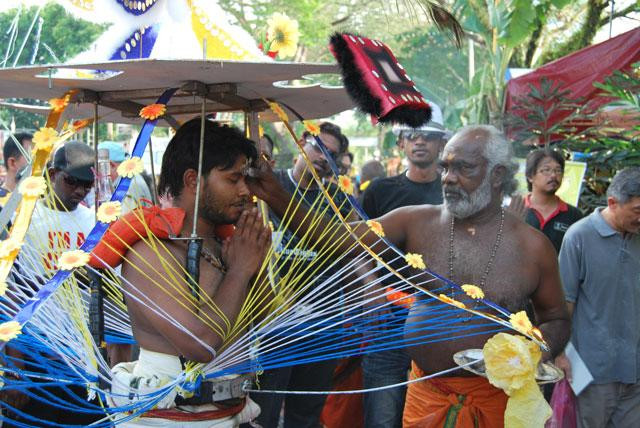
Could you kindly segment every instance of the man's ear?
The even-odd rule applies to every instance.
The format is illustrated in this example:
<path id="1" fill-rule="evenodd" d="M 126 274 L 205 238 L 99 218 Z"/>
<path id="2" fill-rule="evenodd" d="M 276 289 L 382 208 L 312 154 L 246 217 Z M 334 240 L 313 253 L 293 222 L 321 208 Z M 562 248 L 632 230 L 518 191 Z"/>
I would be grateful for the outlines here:
<path id="1" fill-rule="evenodd" d="M 186 170 L 183 174 L 183 181 L 184 189 L 195 194 L 197 185 L 197 170 L 191 168 Z"/>
<path id="2" fill-rule="evenodd" d="M 6 168 L 9 169 L 15 169 L 16 163 L 16 159 L 13 157 L 9 157 L 7 160 L 6 164 Z"/>

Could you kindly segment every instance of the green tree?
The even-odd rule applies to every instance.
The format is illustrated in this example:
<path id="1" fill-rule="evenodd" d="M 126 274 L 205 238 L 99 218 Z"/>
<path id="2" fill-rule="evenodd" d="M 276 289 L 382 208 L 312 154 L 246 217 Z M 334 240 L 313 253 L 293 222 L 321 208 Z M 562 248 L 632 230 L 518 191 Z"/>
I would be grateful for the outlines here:
<path id="1" fill-rule="evenodd" d="M 542 55 L 542 63 L 546 63 L 564 56 L 588 46 L 592 43 L 597 31 L 608 23 L 610 19 L 627 16 L 631 13 L 640 11 L 640 1 L 636 1 L 612 13 L 609 11 L 611 4 L 611 0 L 587 0 L 580 3 L 580 8 L 573 18 L 578 20 L 579 24 L 573 33 L 567 38 L 551 39 L 552 42 Z"/>
<path id="2" fill-rule="evenodd" d="M 560 9 L 567 5 L 567 0 L 543 0 L 536 2 L 524 0 L 456 0 L 453 6 L 454 13 L 480 51 L 480 56 L 487 58 L 487 63 L 479 68 L 472 82 L 467 103 L 466 114 L 470 122 L 475 123 L 490 122 L 500 126 L 506 69 L 511 65 L 514 54 L 526 44 L 541 23 L 551 11 Z"/>
<path id="3" fill-rule="evenodd" d="M 459 49 L 450 41 L 449 36 L 435 29 L 426 30 L 417 28 L 397 35 L 395 39 L 398 48 L 396 54 L 398 59 L 409 72 L 413 81 L 426 98 L 438 104 L 443 110 L 445 126 L 450 129 L 455 129 L 462 126 L 460 101 L 465 99 L 469 90 L 468 65 L 468 49 Z"/>

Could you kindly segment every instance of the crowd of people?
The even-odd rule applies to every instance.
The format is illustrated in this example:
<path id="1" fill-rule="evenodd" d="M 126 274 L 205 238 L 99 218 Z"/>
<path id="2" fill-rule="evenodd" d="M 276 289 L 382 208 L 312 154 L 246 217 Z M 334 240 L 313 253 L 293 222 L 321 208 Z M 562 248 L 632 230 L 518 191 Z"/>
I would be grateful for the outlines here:
<path id="1" fill-rule="evenodd" d="M 640 427 L 640 237 L 640 167 L 619 170 L 607 190 L 607 206 L 586 215 L 556 196 L 563 179 L 565 157 L 550 148 L 532 150 L 527 157 L 525 172 L 528 188 L 522 209 L 504 205 L 505 197 L 515 194 L 517 167 L 510 142 L 494 126 L 470 125 L 452 134 L 445 129 L 438 110 L 431 121 L 421 128 L 394 127 L 398 148 L 407 167 L 400 174 L 386 177 L 384 165 L 375 159 L 363 163 L 357 188 L 364 213 L 381 224 L 389 241 L 405 252 L 421 254 L 431 269 L 459 284 L 477 284 L 488 298 L 514 313 L 525 309 L 550 346 L 542 359 L 555 362 L 571 379 L 571 360 L 563 353 L 569 339 L 594 379 L 576 398 L 580 427 Z M 254 195 L 269 205 L 269 221 L 277 230 L 293 198 L 303 202 L 293 215 L 295 228 L 272 240 L 284 253 L 300 230 L 308 232 L 306 248 L 282 256 L 312 261 L 317 255 L 312 244 L 320 237 L 305 215 L 321 192 L 301 155 L 290 168 L 272 170 L 274 141 L 266 135 L 256 145 L 235 128 L 206 121 L 202 187 L 198 181 L 198 155 L 201 127 L 199 118 L 183 124 L 166 148 L 157 190 L 185 213 L 181 236 L 188 236 L 195 221 L 209 257 L 200 261 L 200 289 L 231 321 L 238 316 L 250 283 L 272 242 L 271 230 L 251 202 Z M 437 378 L 355 396 L 345 414 L 323 411 L 326 395 L 259 394 L 250 398 L 229 426 L 251 421 L 265 428 L 344 427 L 502 427 L 507 395 L 480 376 L 461 370 Z M 209 363 L 223 340 L 199 315 L 185 312 L 184 305 L 165 298 L 151 285 L 164 263 L 146 241 L 134 244 L 121 269 L 129 293 L 153 297 L 166 318 L 128 298 L 126 302 L 139 352 L 134 372 L 142 378 L 158 375 L 176 377 L 183 369 L 182 359 Z M 94 213 L 87 198 L 96 181 L 93 149 L 81 142 L 68 142 L 55 151 L 48 169 L 50 205 L 39 201 L 27 239 L 30 251 L 20 258 L 19 270 L 54 269 L 59 250 L 79 248 L 94 223 Z M 362 373 L 361 389 L 383 387 L 452 368 L 454 352 L 483 346 L 489 336 L 484 335 L 363 354 L 353 367 Z M 259 374 L 255 383 L 264 390 L 331 391 L 339 362 L 330 360 L 268 370 Z M 336 162 L 343 176 L 355 169 L 348 139 L 337 125 L 325 121 L 319 128 L 325 152 L 310 133 L 303 134 L 301 145 L 316 174 L 335 188 L 326 153 Z M 5 142 L 3 152 L 6 176 L 0 195 L 6 199 L 17 186 L 33 136 L 21 132 Z M 154 201 L 150 186 L 141 178 L 134 183 L 127 210 Z M 108 151 L 112 172 L 127 157 L 120 143 L 104 142 L 98 148 Z M 72 415 L 56 414 L 22 403 L 23 410 L 62 424 L 78 422 Z M 166 248 L 177 270 L 186 263 L 184 241 L 167 241 Z M 235 224 L 235 233 L 223 243 L 214 238 L 216 224 Z M 220 405 L 182 402 L 178 407 L 190 406 L 188 413 L 219 411 Z M 413 309 L 392 308 L 392 317 L 417 320 L 422 316 Z M 349 210 L 344 213 L 354 231 L 367 226 Z M 112 361 L 116 374 L 120 362 L 134 359 L 130 350 Z M 220 314 L 203 305 L 200 310 L 208 319 L 220 319 Z M 334 244 L 350 255 L 355 243 L 348 240 Z M 174 319 L 200 339 L 196 341 L 167 320 Z M 145 426 L 145 416 L 130 425 Z M 195 217 L 194 202 L 199 197 L 200 208 Z M 178 422 L 154 417 L 168 425 Z"/>

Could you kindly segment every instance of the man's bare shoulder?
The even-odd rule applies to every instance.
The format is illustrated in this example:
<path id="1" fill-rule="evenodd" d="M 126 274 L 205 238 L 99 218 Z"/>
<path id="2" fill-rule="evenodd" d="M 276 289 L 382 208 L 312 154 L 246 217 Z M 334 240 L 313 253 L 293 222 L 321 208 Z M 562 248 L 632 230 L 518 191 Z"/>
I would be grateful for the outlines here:
<path id="1" fill-rule="evenodd" d="M 142 239 L 132 245 L 125 255 L 123 266 L 125 269 L 122 274 L 126 276 L 129 269 L 135 267 L 135 270 L 139 270 L 148 274 L 158 275 L 159 269 L 161 268 L 165 269 L 171 266 L 178 267 L 177 255 L 180 259 L 179 252 L 175 251 L 175 243 L 163 240 L 152 243 L 145 239 Z"/>
<path id="2" fill-rule="evenodd" d="M 517 237 L 518 245 L 529 260 L 539 260 L 542 258 L 555 257 L 556 254 L 555 249 L 547 236 L 539 230 L 531 226 L 516 216 L 507 212 L 506 215 L 507 226 L 513 232 L 513 236 Z"/>
<path id="3" fill-rule="evenodd" d="M 429 205 L 426 204 L 422 205 L 417 205 L 400 207 L 390 212 L 381 218 L 391 218 L 403 221 L 429 221 L 438 219 L 441 217 L 443 210 L 443 205 Z"/>

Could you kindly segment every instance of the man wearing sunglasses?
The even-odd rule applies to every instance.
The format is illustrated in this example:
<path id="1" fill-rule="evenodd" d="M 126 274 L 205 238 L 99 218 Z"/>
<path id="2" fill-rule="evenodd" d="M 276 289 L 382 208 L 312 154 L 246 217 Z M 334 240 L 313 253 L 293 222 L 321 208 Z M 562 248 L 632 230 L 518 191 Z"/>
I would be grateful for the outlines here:
<path id="1" fill-rule="evenodd" d="M 71 141 L 58 148 L 54 154 L 47 172 L 49 177 L 49 190 L 43 199 L 38 200 L 27 235 L 27 251 L 21 261 L 21 265 L 45 275 L 51 272 L 55 267 L 58 255 L 67 250 L 80 248 L 95 222 L 95 213 L 81 203 L 94 186 L 94 150 L 84 143 Z"/>
<path id="2" fill-rule="evenodd" d="M 398 137 L 397 144 L 402 151 L 408 163 L 408 169 L 396 176 L 377 179 L 368 186 L 363 195 L 362 203 L 363 209 L 370 218 L 378 218 L 400 207 L 418 205 L 437 205 L 443 203 L 442 188 L 437 162 L 438 156 L 446 142 L 447 133 L 442 124 L 442 113 L 437 105 L 430 103 L 432 110 L 432 120 L 420 128 L 411 128 L 404 126 L 396 126 L 393 130 Z M 391 349 L 364 355 L 362 362 L 364 388 L 374 388 L 406 381 L 411 361 L 405 349 Z M 402 417 L 405 399 L 406 387 L 397 387 L 364 394 L 364 414 L 366 427 L 400 428 L 402 424 Z M 398 306 L 397 311 L 405 310 Z"/>
<path id="3" fill-rule="evenodd" d="M 48 279 L 55 270 L 58 257 L 62 252 L 79 248 L 83 243 L 95 223 L 95 216 L 93 211 L 80 203 L 92 188 L 94 180 L 94 150 L 84 143 L 76 142 L 68 142 L 56 150 L 47 172 L 49 178 L 47 194 L 38 200 L 26 236 L 25 242 L 13 271 L 16 281 L 32 287 L 34 292 Z M 101 418 L 97 415 L 79 412 L 72 412 L 52 404 L 47 394 L 56 396 L 61 400 L 72 401 L 86 392 L 86 388 L 79 386 L 62 387 L 48 387 L 42 392 L 29 397 L 26 405 L 20 410 L 28 416 L 11 415 L 13 419 L 26 424 L 33 423 L 29 415 L 57 424 L 65 425 L 86 426 Z M 33 370 L 39 371 L 37 364 Z M 30 361 L 30 356 L 25 361 Z"/>

